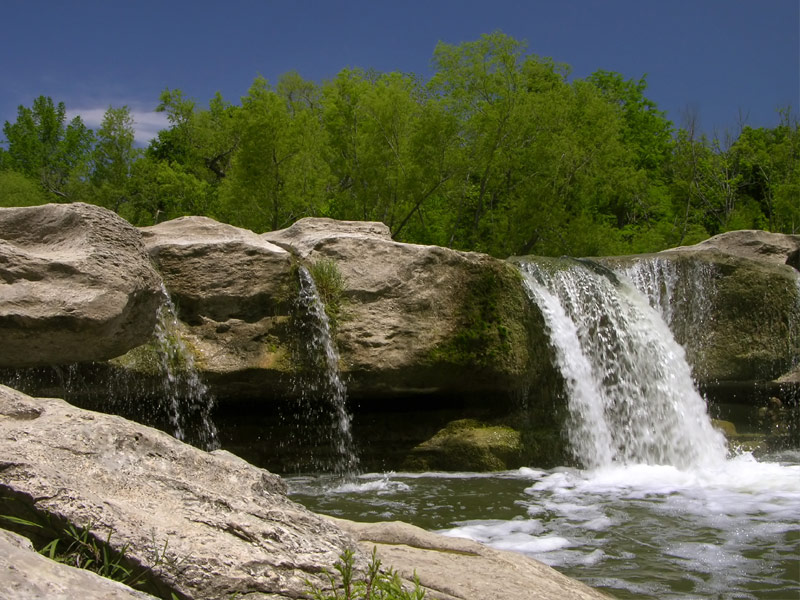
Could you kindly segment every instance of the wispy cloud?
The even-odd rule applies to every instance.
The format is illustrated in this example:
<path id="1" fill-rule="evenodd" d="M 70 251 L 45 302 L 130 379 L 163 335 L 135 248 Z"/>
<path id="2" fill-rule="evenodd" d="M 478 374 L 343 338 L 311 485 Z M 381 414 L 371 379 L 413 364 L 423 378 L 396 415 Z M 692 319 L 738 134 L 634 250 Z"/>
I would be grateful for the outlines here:
<path id="1" fill-rule="evenodd" d="M 134 121 L 135 141 L 138 146 L 146 146 L 160 131 L 169 125 L 165 114 L 149 110 L 130 108 L 130 113 Z M 68 111 L 68 120 L 79 115 L 88 128 L 97 130 L 100 126 L 109 105 L 101 107 L 92 107 L 72 109 Z M 124 104 L 113 104 L 116 107 L 125 105 Z"/>

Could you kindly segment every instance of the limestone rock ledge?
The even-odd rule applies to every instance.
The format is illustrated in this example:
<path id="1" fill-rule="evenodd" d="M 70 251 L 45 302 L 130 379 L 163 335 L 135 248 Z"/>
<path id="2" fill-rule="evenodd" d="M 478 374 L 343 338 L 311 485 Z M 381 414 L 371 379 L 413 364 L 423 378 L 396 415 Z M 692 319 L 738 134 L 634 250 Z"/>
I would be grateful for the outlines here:
<path id="1" fill-rule="evenodd" d="M 676 248 L 654 254 L 597 259 L 602 263 L 627 275 L 649 298 L 652 305 L 659 309 L 676 338 L 684 347 L 695 377 L 701 385 L 708 386 L 747 384 L 751 388 L 754 381 L 768 382 L 780 378 L 796 367 L 800 351 L 800 274 L 793 262 L 800 251 L 800 236 L 777 234 L 760 231 L 738 231 L 719 235 L 696 245 Z"/>
<path id="2" fill-rule="evenodd" d="M 363 570 L 372 547 L 377 544 L 384 562 L 409 579 L 416 569 L 431 599 L 464 600 L 535 598 L 558 600 L 602 598 L 598 593 L 525 556 L 493 550 L 465 540 L 448 539 L 405 525 L 363 525 L 334 521 L 311 512 L 286 498 L 283 480 L 224 451 L 203 452 L 158 431 L 114 416 L 78 409 L 61 400 L 34 398 L 0 385 L 0 514 L 90 528 L 94 535 L 128 557 L 131 566 L 148 570 L 148 591 L 159 597 L 200 600 L 238 597 L 259 600 L 309 598 L 307 579 L 324 585 L 323 569 L 331 570 L 344 549 L 355 549 L 355 568 Z M 27 559 L 0 571 L 0 590 L 28 590 L 44 584 L 39 570 L 29 571 Z M 102 597 L 117 598 L 145 597 L 113 591 Z M 7 542 L 19 546 L 19 539 L 2 534 L 0 547 Z M 36 528 L 23 533 L 36 537 Z"/>
<path id="3" fill-rule="evenodd" d="M 536 316 L 526 297 L 518 272 L 509 264 L 483 254 L 392 241 L 388 228 L 383 223 L 339 221 L 308 217 L 283 230 L 263 234 L 264 238 L 289 250 L 307 265 L 326 260 L 336 265 L 344 280 L 344 303 L 337 334 L 342 370 L 347 376 L 349 392 L 352 396 L 371 397 L 430 393 L 506 395 L 539 367 L 531 363 L 542 357 L 530 349 L 544 347 L 545 339 L 534 342 Z"/>
<path id="4" fill-rule="evenodd" d="M 519 554 L 496 550 L 470 540 L 439 535 L 402 522 L 360 523 L 330 518 L 338 525 L 355 536 L 364 551 L 369 552 L 374 546 L 382 561 L 391 565 L 404 579 L 412 579 L 415 574 L 426 591 L 426 597 L 438 600 L 509 600 L 550 599 L 601 600 L 609 597 L 581 583 L 566 577 L 543 564 Z"/>
<path id="5" fill-rule="evenodd" d="M 290 305 L 296 293 L 294 262 L 289 253 L 252 232 L 203 217 L 183 217 L 140 230 L 149 255 L 161 274 L 184 327 L 182 334 L 195 352 L 196 365 L 218 397 L 262 397 L 287 385 L 280 376 L 291 367 L 287 322 L 290 317 Z"/>

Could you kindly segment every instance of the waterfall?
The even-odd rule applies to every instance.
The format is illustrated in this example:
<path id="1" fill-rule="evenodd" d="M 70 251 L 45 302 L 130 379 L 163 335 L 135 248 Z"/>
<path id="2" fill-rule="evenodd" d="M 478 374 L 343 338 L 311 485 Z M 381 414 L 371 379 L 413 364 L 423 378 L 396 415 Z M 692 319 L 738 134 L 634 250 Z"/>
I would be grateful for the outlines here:
<path id="1" fill-rule="evenodd" d="M 359 462 L 356 452 L 351 427 L 351 416 L 346 407 L 347 391 L 339 370 L 339 355 L 331 333 L 330 322 L 312 276 L 306 268 L 301 266 L 298 273 L 299 291 L 296 303 L 296 320 L 298 331 L 297 338 L 302 345 L 300 360 L 304 367 L 294 384 L 299 398 L 295 408 L 300 412 L 296 416 L 304 429 L 298 433 L 304 437 L 313 437 L 316 444 L 329 445 L 331 454 L 328 458 L 315 457 L 313 461 L 316 468 L 333 472 L 341 476 L 357 471 Z"/>
<path id="2" fill-rule="evenodd" d="M 211 415 L 215 400 L 206 385 L 201 381 L 196 368 L 193 355 L 180 336 L 176 307 L 162 283 L 162 291 L 165 299 L 158 312 L 153 342 L 158 368 L 155 402 L 160 406 L 160 410 L 168 420 L 172 435 L 180 440 L 189 442 L 208 450 L 219 448 L 217 429 L 212 420 Z"/>
<path id="3" fill-rule="evenodd" d="M 651 306 L 659 312 L 677 340 L 691 356 L 702 352 L 705 345 L 706 320 L 712 312 L 708 309 L 716 302 L 716 280 L 719 275 L 712 264 L 695 261 L 680 261 L 657 257 L 639 259 L 633 263 L 613 268 L 616 272 L 631 281 L 637 290 L 648 299 Z"/>
<path id="4" fill-rule="evenodd" d="M 218 432 L 210 414 L 214 406 L 213 395 L 198 375 L 192 351 L 181 338 L 176 308 L 163 284 L 161 288 L 164 299 L 157 312 L 154 333 L 149 342 L 107 362 L 75 364 L 0 371 L 0 381 L 29 395 L 58 397 L 83 408 L 114 414 L 166 431 L 178 439 L 207 450 L 219 449 Z"/>
<path id="5" fill-rule="evenodd" d="M 530 296 L 542 312 L 551 337 L 556 366 L 564 377 L 569 411 L 568 436 L 575 456 L 589 469 L 614 464 L 646 463 L 689 468 L 723 461 L 726 455 L 724 437 L 712 427 L 703 398 L 696 391 L 683 349 L 674 339 L 666 323 L 633 286 L 598 265 L 566 259 L 539 259 L 535 262 L 520 260 L 519 265 Z"/>

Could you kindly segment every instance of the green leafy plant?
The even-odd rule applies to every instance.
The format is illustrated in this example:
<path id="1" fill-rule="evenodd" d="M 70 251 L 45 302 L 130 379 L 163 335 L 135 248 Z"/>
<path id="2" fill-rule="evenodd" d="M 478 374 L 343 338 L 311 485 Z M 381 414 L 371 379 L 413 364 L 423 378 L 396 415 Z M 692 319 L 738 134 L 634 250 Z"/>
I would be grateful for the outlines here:
<path id="1" fill-rule="evenodd" d="M 414 574 L 414 587 L 411 591 L 405 587 L 397 572 L 390 568 L 384 571 L 381 570 L 381 561 L 377 556 L 377 550 L 374 546 L 371 560 L 364 575 L 358 578 L 354 568 L 354 552 L 349 549 L 344 551 L 334 566 L 339 576 L 326 570 L 323 574 L 328 578 L 329 589 L 324 590 L 307 580 L 306 583 L 310 590 L 314 600 L 425 600 L 425 591 L 421 588 L 418 577 Z"/>
<path id="2" fill-rule="evenodd" d="M 90 523 L 81 528 L 69 523 L 62 526 L 53 523 L 50 515 L 36 513 L 33 520 L 11 515 L 0 515 L 0 521 L 6 521 L 13 529 L 27 530 L 34 530 L 36 534 L 38 553 L 56 562 L 91 571 L 101 576 L 151 593 L 157 591 L 149 588 L 148 577 L 153 569 L 163 564 L 168 564 L 174 570 L 183 560 L 168 556 L 168 540 L 160 547 L 153 538 L 151 566 L 136 568 L 131 566 L 126 556 L 130 544 L 125 544 L 119 550 L 112 549 L 111 540 L 115 531 L 110 530 L 104 540 L 93 533 L 94 524 Z M 178 596 L 172 591 L 169 600 L 178 600 Z"/>

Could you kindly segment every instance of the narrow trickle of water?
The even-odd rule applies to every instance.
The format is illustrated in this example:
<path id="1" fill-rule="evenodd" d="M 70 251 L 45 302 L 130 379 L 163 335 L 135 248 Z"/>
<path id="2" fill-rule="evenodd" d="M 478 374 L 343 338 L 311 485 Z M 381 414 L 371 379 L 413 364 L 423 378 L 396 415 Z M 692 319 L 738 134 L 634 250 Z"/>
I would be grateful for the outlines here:
<path id="1" fill-rule="evenodd" d="M 521 261 L 519 265 L 531 297 L 539 307 L 549 328 L 557 366 L 564 377 L 570 418 L 568 435 L 575 455 L 588 468 L 608 467 L 611 463 L 666 465 L 688 468 L 724 462 L 726 454 L 724 437 L 712 427 L 704 401 L 695 388 L 684 352 L 661 317 L 630 284 L 598 269 L 570 260 L 540 261 L 535 262 Z"/>
<path id="2" fill-rule="evenodd" d="M 158 400 L 169 421 L 171 432 L 177 439 L 191 442 L 207 450 L 219 448 L 218 431 L 210 415 L 214 405 L 214 399 L 207 386 L 201 381 L 196 368 L 193 355 L 180 336 L 176 308 L 163 284 L 162 289 L 165 299 L 158 313 L 153 342 L 157 358 L 161 382 L 157 387 Z"/>
<path id="3" fill-rule="evenodd" d="M 351 416 L 346 407 L 347 391 L 339 370 L 339 354 L 331 334 L 330 322 L 312 276 L 302 265 L 299 269 L 299 291 L 295 307 L 299 314 L 298 325 L 303 354 L 304 370 L 296 382 L 296 386 L 299 397 L 297 407 L 305 413 L 297 416 L 311 425 L 318 425 L 316 433 L 321 439 L 313 441 L 331 445 L 332 456 L 315 460 L 315 467 L 341 475 L 351 474 L 357 472 L 359 463 L 351 428 Z M 314 430 L 311 426 L 302 433 L 307 435 Z"/>

